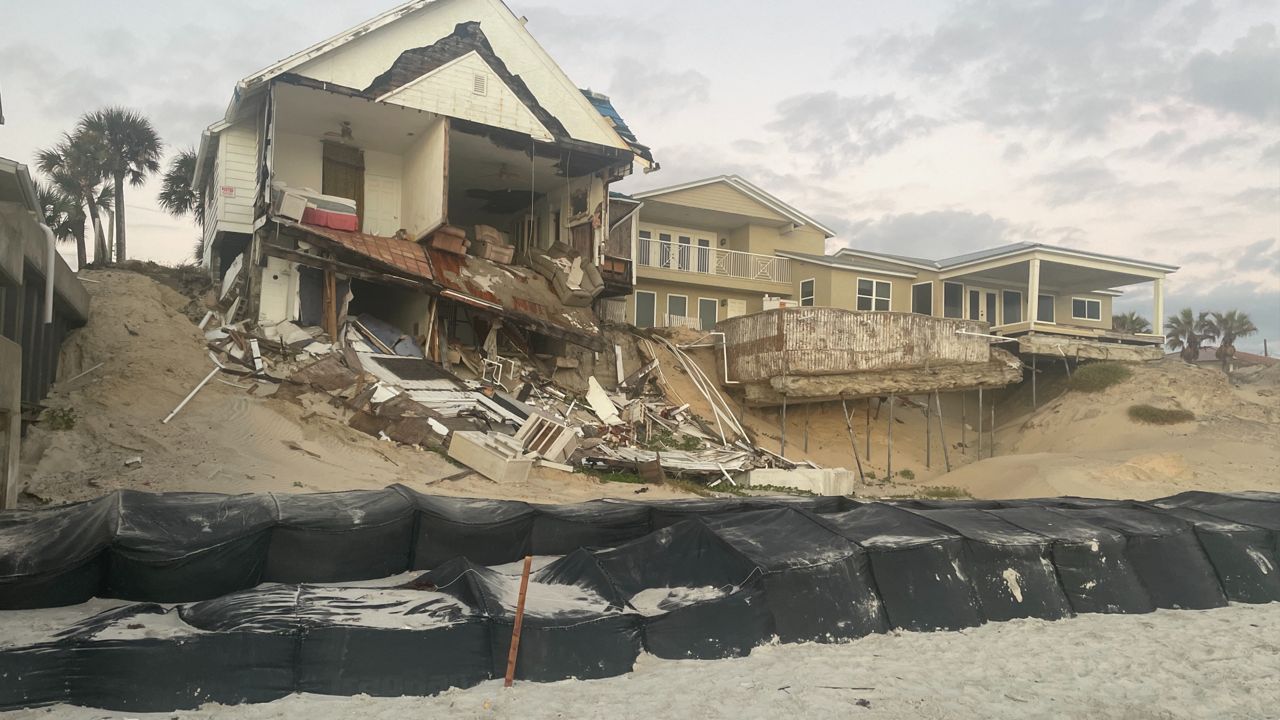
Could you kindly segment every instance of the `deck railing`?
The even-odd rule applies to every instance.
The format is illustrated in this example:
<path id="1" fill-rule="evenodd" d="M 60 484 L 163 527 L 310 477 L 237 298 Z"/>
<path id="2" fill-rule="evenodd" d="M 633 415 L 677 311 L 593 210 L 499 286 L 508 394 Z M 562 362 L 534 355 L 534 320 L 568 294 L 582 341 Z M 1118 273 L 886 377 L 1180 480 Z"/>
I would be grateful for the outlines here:
<path id="1" fill-rule="evenodd" d="M 639 239 L 637 247 L 637 262 L 639 266 L 742 279 L 784 283 L 791 283 L 791 261 L 780 257 L 666 241 Z"/>

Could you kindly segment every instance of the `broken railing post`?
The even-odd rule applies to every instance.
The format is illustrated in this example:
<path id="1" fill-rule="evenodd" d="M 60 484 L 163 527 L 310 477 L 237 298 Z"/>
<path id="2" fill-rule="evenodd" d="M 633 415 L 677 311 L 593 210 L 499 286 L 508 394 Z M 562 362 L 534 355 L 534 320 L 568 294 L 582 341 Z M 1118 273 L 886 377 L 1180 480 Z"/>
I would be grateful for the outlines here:
<path id="1" fill-rule="evenodd" d="M 178 412 L 182 410 L 185 406 L 222 368 L 216 365 L 205 378 L 199 382 L 192 391 L 162 420 L 162 424 L 167 424 Z"/>
<path id="2" fill-rule="evenodd" d="M 504 683 L 504 687 L 511 687 L 513 683 L 522 629 L 522 625 L 528 585 L 532 563 L 532 556 L 525 556 L 513 624 L 513 628 Z"/>
<path id="3" fill-rule="evenodd" d="M 889 400 L 889 408 L 887 438 L 887 456 L 886 479 L 890 479 L 893 475 L 892 464 L 893 439 L 894 412 L 896 401 L 896 395 L 890 395 Z"/>
<path id="4" fill-rule="evenodd" d="M 989 457 L 994 457 L 994 436 L 996 420 L 995 419 L 995 401 L 993 400 L 991 404 L 990 417 L 989 441 L 988 448 Z"/>
<path id="5" fill-rule="evenodd" d="M 923 410 L 926 423 L 925 429 L 926 431 L 926 456 L 925 460 L 926 464 L 926 470 L 931 469 L 931 427 L 932 423 L 931 412 L 931 399 L 928 399 Z"/>
<path id="6" fill-rule="evenodd" d="M 979 459 L 982 457 L 983 451 L 983 390 L 980 386 L 978 389 L 978 404 L 977 415 L 978 419 L 977 432 L 978 440 L 977 455 Z"/>
<path id="7" fill-rule="evenodd" d="M 945 429 L 943 423 L 943 414 L 940 399 L 940 394 L 936 390 L 933 397 L 936 404 L 940 436 L 942 446 L 945 468 L 948 473 L 952 470 L 949 460 L 949 452 L 945 436 Z"/>
<path id="8" fill-rule="evenodd" d="M 1032 353 L 1031 360 L 1031 371 L 1033 409 L 1038 408 L 1037 395 L 1037 385 L 1036 356 Z"/>
<path id="9" fill-rule="evenodd" d="M 851 446 L 853 455 L 858 472 L 859 481 L 865 484 L 865 477 L 857 450 L 856 436 L 852 427 L 852 419 L 845 398 L 841 396 L 842 409 L 851 442 Z"/>

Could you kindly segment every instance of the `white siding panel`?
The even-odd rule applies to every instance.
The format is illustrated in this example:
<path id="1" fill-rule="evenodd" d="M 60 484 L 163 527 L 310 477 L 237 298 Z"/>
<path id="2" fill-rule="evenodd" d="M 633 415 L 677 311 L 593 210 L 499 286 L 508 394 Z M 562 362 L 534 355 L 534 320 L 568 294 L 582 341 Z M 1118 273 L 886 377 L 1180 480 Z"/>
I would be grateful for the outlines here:
<path id="1" fill-rule="evenodd" d="M 387 95 L 383 100 L 395 104 L 521 132 L 545 141 L 553 141 L 553 136 L 478 54 L 472 52 L 446 64 Z M 478 77 L 483 78 L 484 94 L 475 93 Z"/>
<path id="2" fill-rule="evenodd" d="M 446 212 L 445 191 L 445 171 L 448 161 L 448 121 L 440 117 L 416 140 L 405 155 L 403 171 L 402 225 L 413 239 L 417 239 L 444 221 Z"/>
<path id="3" fill-rule="evenodd" d="M 218 156 L 215 166 L 215 183 L 213 191 L 218 196 L 215 204 L 217 221 L 247 225 L 251 225 L 254 219 L 253 203 L 256 186 L 257 136 L 255 120 L 247 119 L 224 130 L 220 136 Z"/>

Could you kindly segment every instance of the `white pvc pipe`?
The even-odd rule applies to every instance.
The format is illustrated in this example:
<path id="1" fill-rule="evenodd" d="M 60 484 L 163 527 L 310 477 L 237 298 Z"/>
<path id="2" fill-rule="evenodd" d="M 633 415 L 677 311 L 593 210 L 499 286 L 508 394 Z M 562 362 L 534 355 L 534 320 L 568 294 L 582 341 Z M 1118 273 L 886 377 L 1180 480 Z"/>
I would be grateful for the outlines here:
<path id="1" fill-rule="evenodd" d="M 40 222 L 39 226 L 45 235 L 47 244 L 45 275 L 44 324 L 53 324 L 54 281 L 56 268 L 56 239 L 53 232 L 47 225 Z"/>

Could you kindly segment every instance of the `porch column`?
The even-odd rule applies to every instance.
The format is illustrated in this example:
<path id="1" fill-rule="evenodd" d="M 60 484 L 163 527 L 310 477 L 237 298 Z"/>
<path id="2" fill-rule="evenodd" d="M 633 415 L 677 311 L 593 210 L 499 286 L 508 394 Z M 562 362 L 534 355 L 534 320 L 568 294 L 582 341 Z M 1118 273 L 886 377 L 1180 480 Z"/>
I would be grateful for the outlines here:
<path id="1" fill-rule="evenodd" d="M 1032 258 L 1029 262 L 1029 269 L 1027 311 L 1028 317 L 1026 318 L 1029 323 L 1034 323 L 1038 317 L 1038 301 L 1040 282 L 1040 260 L 1037 258 Z"/>
<path id="2" fill-rule="evenodd" d="M 1156 278 L 1154 281 L 1153 293 L 1154 297 L 1154 317 L 1152 321 L 1153 332 L 1162 337 L 1164 336 L 1164 323 L 1165 319 L 1164 312 L 1164 278 Z"/>

